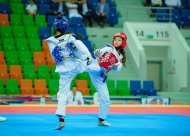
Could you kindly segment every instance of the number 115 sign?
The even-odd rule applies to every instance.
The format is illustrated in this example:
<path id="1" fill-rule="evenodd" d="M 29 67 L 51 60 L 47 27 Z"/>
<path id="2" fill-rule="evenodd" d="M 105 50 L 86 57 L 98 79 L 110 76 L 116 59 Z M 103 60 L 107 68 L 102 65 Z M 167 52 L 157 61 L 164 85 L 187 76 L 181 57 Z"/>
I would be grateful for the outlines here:
<path id="1" fill-rule="evenodd" d="M 159 30 L 153 29 L 146 29 L 142 30 L 138 29 L 139 30 L 135 30 L 136 34 L 136 35 L 139 39 L 140 40 L 150 40 L 157 41 L 155 40 L 162 41 L 169 41 L 170 39 L 170 32 L 168 30 L 164 30 L 160 29 L 161 30 L 157 29 Z"/>

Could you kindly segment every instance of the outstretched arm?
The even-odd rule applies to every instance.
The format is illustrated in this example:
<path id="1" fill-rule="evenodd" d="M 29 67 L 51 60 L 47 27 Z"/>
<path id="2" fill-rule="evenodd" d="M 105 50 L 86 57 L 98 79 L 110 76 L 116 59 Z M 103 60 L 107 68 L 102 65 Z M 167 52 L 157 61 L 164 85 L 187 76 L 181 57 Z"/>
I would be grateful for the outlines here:
<path id="1" fill-rule="evenodd" d="M 87 58 L 92 59 L 92 57 L 89 51 L 85 45 L 84 45 L 82 41 L 78 40 L 75 40 L 71 43 L 73 43 L 75 49 L 73 49 L 77 51 L 75 51 L 75 55 L 80 59 L 82 60 L 86 60 L 89 59 Z"/>
<path id="2" fill-rule="evenodd" d="M 104 53 L 108 52 L 112 52 L 112 48 L 110 47 L 103 47 L 105 48 L 97 49 L 96 49 L 94 53 L 97 58 L 100 58 Z"/>

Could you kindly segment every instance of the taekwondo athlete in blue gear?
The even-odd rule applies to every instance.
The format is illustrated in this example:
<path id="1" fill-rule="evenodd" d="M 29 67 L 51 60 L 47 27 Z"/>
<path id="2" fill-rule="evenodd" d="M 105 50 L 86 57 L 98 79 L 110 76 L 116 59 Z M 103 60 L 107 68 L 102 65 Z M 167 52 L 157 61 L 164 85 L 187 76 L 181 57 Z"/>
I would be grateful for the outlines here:
<path id="1" fill-rule="evenodd" d="M 58 103 L 56 113 L 58 115 L 59 119 L 59 125 L 54 129 L 58 130 L 62 129 L 64 126 L 64 119 L 66 112 L 66 103 L 70 89 L 70 85 L 73 78 L 79 73 L 85 72 L 84 71 L 86 66 L 85 61 L 82 61 L 73 56 L 71 47 L 70 46 L 72 42 L 73 46 L 76 44 L 80 46 L 81 49 L 83 54 L 80 56 L 82 60 L 84 60 L 88 58 L 91 58 L 91 55 L 86 47 L 81 41 L 77 40 L 76 39 L 72 34 L 65 34 L 66 29 L 69 24 L 68 20 L 63 16 L 57 16 L 54 22 L 54 28 L 57 36 L 53 36 L 47 39 L 49 50 L 53 58 L 56 62 L 56 67 L 55 72 L 58 72 L 60 76 L 59 83 L 59 90 L 57 94 Z"/>

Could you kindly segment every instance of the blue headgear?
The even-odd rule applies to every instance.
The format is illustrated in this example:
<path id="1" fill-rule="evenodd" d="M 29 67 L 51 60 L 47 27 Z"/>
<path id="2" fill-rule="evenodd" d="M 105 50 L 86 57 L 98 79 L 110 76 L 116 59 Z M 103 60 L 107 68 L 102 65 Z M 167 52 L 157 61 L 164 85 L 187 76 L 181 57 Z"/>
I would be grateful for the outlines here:
<path id="1" fill-rule="evenodd" d="M 53 26 L 54 24 L 54 29 L 60 29 L 64 32 L 65 32 L 69 24 L 68 19 L 64 16 L 58 15 L 55 19 L 54 23 Z"/>

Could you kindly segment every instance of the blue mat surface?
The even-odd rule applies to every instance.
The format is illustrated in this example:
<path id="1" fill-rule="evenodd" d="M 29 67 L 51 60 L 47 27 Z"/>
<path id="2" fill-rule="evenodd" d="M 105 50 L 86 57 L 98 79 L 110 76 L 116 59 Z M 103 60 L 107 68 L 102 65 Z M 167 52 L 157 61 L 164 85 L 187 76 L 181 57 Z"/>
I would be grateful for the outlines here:
<path id="1" fill-rule="evenodd" d="M 109 114 L 108 120 L 112 126 L 110 127 L 101 127 L 97 126 L 97 120 L 98 116 L 94 114 L 68 114 L 65 120 L 67 125 L 60 131 L 54 130 L 58 122 L 58 118 L 52 114 L 0 114 L 0 116 L 8 118 L 6 122 L 0 122 L 0 136 L 190 136 L 190 116 L 173 115 L 153 114 L 128 114 L 124 115 L 116 114 Z"/>

